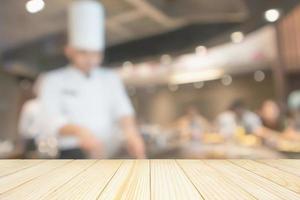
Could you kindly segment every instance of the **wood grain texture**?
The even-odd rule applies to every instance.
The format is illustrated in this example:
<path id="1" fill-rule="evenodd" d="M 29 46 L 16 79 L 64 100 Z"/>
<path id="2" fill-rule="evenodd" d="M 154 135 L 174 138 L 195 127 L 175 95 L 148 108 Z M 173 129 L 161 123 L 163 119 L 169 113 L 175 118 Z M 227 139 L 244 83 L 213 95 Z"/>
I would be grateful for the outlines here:
<path id="1" fill-rule="evenodd" d="M 156 200 L 175 199 L 181 200 L 184 199 L 203 199 L 202 197 L 195 187 L 174 160 L 152 160 L 151 163 L 151 198 Z"/>
<path id="2" fill-rule="evenodd" d="M 269 161 L 264 160 L 262 161 L 258 161 L 274 167 L 290 173 L 294 174 L 298 176 L 300 176 L 300 162 L 296 160 L 267 160 Z"/>
<path id="3" fill-rule="evenodd" d="M 209 166 L 203 162 L 194 160 L 188 161 L 178 161 L 179 164 L 183 169 L 187 175 L 194 184 L 205 199 L 210 199 L 221 200 L 225 197 L 229 200 L 241 200 L 239 199 L 248 200 L 253 200 L 255 199 L 251 194 L 247 192 L 238 185 L 234 183 L 227 178 L 221 173 Z"/>
<path id="4" fill-rule="evenodd" d="M 40 168 L 31 173 L 32 174 L 38 173 L 43 170 L 43 175 L 38 177 L 23 184 L 18 187 L 8 191 L 0 195 L 0 199 L 3 200 L 19 199 L 30 200 L 41 199 L 46 196 L 53 192 L 65 184 L 75 176 L 80 173 L 84 170 L 96 161 L 72 161 L 58 168 L 52 166 L 55 161 L 48 162 L 51 162 L 47 165 L 44 165 Z M 53 171 L 48 170 L 50 164 Z M 26 173 L 24 177 L 32 175 Z M 57 163 L 66 162 L 64 161 L 56 161 Z M 1 186 L 2 188 L 2 183 Z"/>
<path id="5" fill-rule="evenodd" d="M 264 164 L 249 160 L 241 160 L 237 161 L 232 161 L 233 163 L 246 169 L 258 175 L 274 182 L 286 188 L 296 192 L 300 194 L 300 177 L 291 174 L 273 167 Z"/>
<path id="6" fill-rule="evenodd" d="M 74 200 L 81 199 L 97 199 L 98 197 L 120 166 L 123 161 L 117 160 L 115 161 L 98 161 L 84 171 L 79 175 L 74 178 L 55 191 L 44 198 L 45 199 L 70 199 Z"/>
<path id="7" fill-rule="evenodd" d="M 234 182 L 242 187 L 258 199 L 267 199 L 265 200 L 274 199 L 279 199 L 300 200 L 300 194 L 293 192 L 288 189 L 277 184 L 256 174 L 238 166 L 228 161 L 204 161 L 211 166 L 220 171 L 224 174 Z"/>
<path id="8" fill-rule="evenodd" d="M 145 200 L 150 199 L 150 175 L 149 177 L 150 171 L 150 162 L 145 160 L 143 161 L 135 161 L 129 160 L 123 162 L 122 166 L 120 167 L 118 171 L 102 193 L 99 198 L 104 200 L 117 199 L 131 200 L 132 199 L 141 199 Z"/>
<path id="9" fill-rule="evenodd" d="M 300 160 L 260 160 L 256 161 L 248 160 L 0 160 L 0 199 L 18 200 L 53 199 L 77 200 L 82 199 L 94 200 L 99 199 L 150 200 L 188 199 L 195 200 L 199 199 L 212 200 L 252 200 L 256 199 L 265 200 L 275 199 L 300 200 Z"/>
<path id="10" fill-rule="evenodd" d="M 45 161 L 37 160 L 2 160 L 0 163 L 0 169 L 1 169 L 0 173 L 0 177 L 2 177 L 16 172 L 27 168 Z"/>
<path id="11" fill-rule="evenodd" d="M 40 163 L 27 168 L 23 168 L 23 170 L 16 171 L 16 172 L 7 176 L 1 177 L 0 182 L 0 198 L 4 192 L 8 192 L 9 190 L 13 190 L 14 188 L 18 188 L 25 183 L 27 183 L 44 174 L 48 173 L 52 170 L 61 166 L 68 162 L 69 161 L 50 161 L 46 162 L 42 162 Z M 21 166 L 24 163 L 20 163 Z M 13 165 L 12 168 L 13 170 Z"/>

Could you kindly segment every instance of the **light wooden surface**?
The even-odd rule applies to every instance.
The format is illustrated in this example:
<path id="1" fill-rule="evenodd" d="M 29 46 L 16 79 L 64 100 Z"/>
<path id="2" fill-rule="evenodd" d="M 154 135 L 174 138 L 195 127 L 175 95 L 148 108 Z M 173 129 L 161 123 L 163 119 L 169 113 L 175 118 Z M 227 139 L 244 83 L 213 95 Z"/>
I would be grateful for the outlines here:
<path id="1" fill-rule="evenodd" d="M 228 200 L 252 200 L 256 199 L 267 200 L 275 200 L 279 199 L 294 200 L 300 200 L 300 160 L 259 160 L 255 161 L 249 160 L 0 160 L 0 199 L 16 200 L 55 199 L 68 199 L 72 200 L 81 199 L 86 199 L 90 200 L 97 199 L 110 199 L 145 200 L 149 199 L 162 200 L 175 199 L 182 200 L 188 199 L 195 200 L 199 199 Z"/>

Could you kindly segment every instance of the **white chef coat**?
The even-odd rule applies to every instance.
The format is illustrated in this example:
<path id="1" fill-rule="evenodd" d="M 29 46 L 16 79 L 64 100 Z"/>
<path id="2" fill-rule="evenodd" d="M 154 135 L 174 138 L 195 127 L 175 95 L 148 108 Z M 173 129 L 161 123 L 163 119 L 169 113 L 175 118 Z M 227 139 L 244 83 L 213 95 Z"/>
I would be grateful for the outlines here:
<path id="1" fill-rule="evenodd" d="M 250 133 L 254 133 L 258 128 L 262 127 L 262 123 L 259 117 L 259 116 L 254 113 L 246 110 L 242 117 L 241 122 L 238 122 L 235 114 L 231 111 L 227 111 L 225 112 L 220 114 L 217 119 L 217 124 L 220 133 L 227 137 L 227 136 L 231 136 L 235 133 L 238 126 L 242 126 Z"/>
<path id="2" fill-rule="evenodd" d="M 217 120 L 216 120 L 219 133 L 226 137 L 230 137 L 231 136 L 235 133 L 237 125 L 234 112 L 229 111 L 228 111 L 221 113 L 217 118 Z"/>
<path id="3" fill-rule="evenodd" d="M 59 136 L 58 131 L 61 127 L 69 123 L 79 125 L 87 128 L 93 132 L 103 143 L 108 154 L 114 153 L 120 143 L 120 135 L 117 127 L 117 123 L 121 117 L 134 115 L 134 111 L 131 103 L 126 93 L 123 85 L 118 75 L 108 69 L 98 68 L 93 69 L 88 76 L 87 76 L 73 66 L 67 66 L 67 67 L 50 72 L 43 76 L 43 81 L 40 90 L 40 99 L 42 103 L 44 113 L 43 116 L 43 133 L 50 134 L 58 136 L 58 144 L 60 149 L 70 149 L 79 147 L 78 139 L 70 136 Z"/>
<path id="4" fill-rule="evenodd" d="M 299 109 L 300 107 L 300 90 L 297 90 L 293 92 L 289 95 L 288 100 L 288 105 L 290 109 L 291 110 L 295 110 L 295 111 Z"/>
<path id="5" fill-rule="evenodd" d="M 40 114 L 41 108 L 40 103 L 38 99 L 32 99 L 28 101 L 23 105 L 20 115 L 19 124 L 19 132 L 23 138 L 24 137 L 26 139 L 33 139 L 37 137 L 40 132 L 39 122 L 40 118 Z"/>

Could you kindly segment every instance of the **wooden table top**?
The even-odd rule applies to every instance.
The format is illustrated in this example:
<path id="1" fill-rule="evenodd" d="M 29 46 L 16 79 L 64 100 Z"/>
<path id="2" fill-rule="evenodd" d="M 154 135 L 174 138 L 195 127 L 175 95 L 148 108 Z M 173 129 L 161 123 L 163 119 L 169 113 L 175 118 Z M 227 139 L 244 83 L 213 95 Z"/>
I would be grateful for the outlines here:
<path id="1" fill-rule="evenodd" d="M 132 199 L 145 200 L 150 199 L 161 200 L 175 199 L 182 200 L 189 199 L 193 200 L 200 199 L 220 199 L 229 200 L 233 199 L 240 200 L 252 199 L 275 200 L 279 199 L 296 200 L 300 200 L 300 160 L 262 160 L 258 161 L 246 160 L 2 160 L 0 163 L 0 199 L 19 200 L 28 199 L 32 200 L 37 199 L 86 199 L 90 200 L 97 199 L 123 199 L 134 200 Z"/>

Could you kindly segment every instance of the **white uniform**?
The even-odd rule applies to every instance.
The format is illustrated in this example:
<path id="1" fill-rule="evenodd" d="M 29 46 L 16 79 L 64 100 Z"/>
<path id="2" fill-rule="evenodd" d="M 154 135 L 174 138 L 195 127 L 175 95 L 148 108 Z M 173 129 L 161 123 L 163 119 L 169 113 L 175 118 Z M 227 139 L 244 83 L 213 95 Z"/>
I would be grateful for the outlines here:
<path id="1" fill-rule="evenodd" d="M 26 102 L 25 103 L 22 108 L 20 116 L 19 125 L 19 133 L 26 139 L 32 139 L 37 137 L 40 132 L 40 122 L 39 124 L 40 116 L 39 118 L 40 115 L 41 107 L 38 99 L 33 99 Z"/>
<path id="2" fill-rule="evenodd" d="M 226 137 L 230 137 L 231 136 L 235 133 L 237 125 L 236 118 L 235 120 L 235 115 L 234 113 L 230 111 L 228 111 L 221 113 L 217 118 L 217 120 L 216 120 L 219 133 Z"/>
<path id="3" fill-rule="evenodd" d="M 239 123 L 238 121 L 235 114 L 234 113 L 230 111 L 226 111 L 226 112 L 220 114 L 217 119 L 217 124 L 220 133 L 227 137 L 230 136 L 236 132 L 236 128 L 239 126 L 243 126 L 249 134 L 250 133 L 254 133 L 258 128 L 262 127 L 262 123 L 259 117 L 259 116 L 252 112 L 248 111 L 245 112 L 242 117 L 241 121 Z"/>
<path id="4" fill-rule="evenodd" d="M 298 132 L 300 132 L 300 90 L 296 90 L 289 95 L 288 99 L 288 103 L 289 109 L 293 115 L 292 119 L 290 121 L 290 126 Z"/>
<path id="5" fill-rule="evenodd" d="M 88 77 L 74 67 L 69 66 L 64 68 L 51 72 L 43 76 L 43 81 L 41 86 L 40 97 L 44 112 L 43 117 L 44 121 L 43 126 L 44 128 L 43 133 L 55 135 L 59 134 L 58 130 L 63 126 L 67 124 L 76 124 L 90 129 L 104 144 L 108 156 L 115 153 L 120 142 L 118 132 L 117 123 L 121 117 L 134 115 L 132 106 L 119 77 L 109 69 L 97 68 L 91 71 Z M 78 139 L 74 137 L 66 137 L 59 136 L 58 143 L 60 149 L 65 150 L 79 147 Z"/>
<path id="6" fill-rule="evenodd" d="M 296 110 L 300 109 L 300 90 L 297 90 L 293 92 L 289 95 L 288 100 L 288 105 L 290 110 Z"/>

